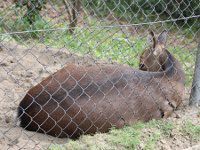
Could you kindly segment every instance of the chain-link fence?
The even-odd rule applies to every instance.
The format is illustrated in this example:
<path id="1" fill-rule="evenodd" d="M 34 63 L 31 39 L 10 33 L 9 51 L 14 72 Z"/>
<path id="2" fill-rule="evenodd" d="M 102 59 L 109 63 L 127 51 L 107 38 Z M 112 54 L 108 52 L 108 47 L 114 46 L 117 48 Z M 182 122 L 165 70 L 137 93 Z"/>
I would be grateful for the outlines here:
<path id="1" fill-rule="evenodd" d="M 0 87 L 0 148 L 5 149 L 38 149 L 48 146 L 53 143 L 66 143 L 66 140 L 58 137 L 71 138 L 76 138 L 83 134 L 93 134 L 97 132 L 108 132 L 111 127 L 121 128 L 126 125 L 131 125 L 139 121 L 148 121 L 152 119 L 168 118 L 177 109 L 185 109 L 191 99 L 190 104 L 199 105 L 199 67 L 199 61 L 196 55 L 199 43 L 200 15 L 200 4 L 198 0 L 140 0 L 136 1 L 126 0 L 107 1 L 103 0 L 63 0 L 59 1 L 51 0 L 0 0 Z M 194 69 L 195 75 L 193 80 Z"/>

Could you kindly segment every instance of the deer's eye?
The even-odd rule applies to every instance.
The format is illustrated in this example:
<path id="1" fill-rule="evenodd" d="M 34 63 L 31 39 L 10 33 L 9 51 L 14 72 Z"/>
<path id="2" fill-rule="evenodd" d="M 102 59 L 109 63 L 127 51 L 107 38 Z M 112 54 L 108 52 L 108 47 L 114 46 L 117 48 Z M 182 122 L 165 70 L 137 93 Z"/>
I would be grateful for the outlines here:
<path id="1" fill-rule="evenodd" d="M 139 64 L 139 68 L 142 68 L 146 65 L 143 64 Z"/>

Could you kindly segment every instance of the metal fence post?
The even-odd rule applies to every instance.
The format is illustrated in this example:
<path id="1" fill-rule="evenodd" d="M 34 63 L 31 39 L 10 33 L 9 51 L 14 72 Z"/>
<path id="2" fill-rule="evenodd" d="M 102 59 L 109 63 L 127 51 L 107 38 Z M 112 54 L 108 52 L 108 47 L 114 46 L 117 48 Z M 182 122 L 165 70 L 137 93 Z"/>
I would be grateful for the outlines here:
<path id="1" fill-rule="evenodd" d="M 200 106 L 200 36 L 198 36 L 198 46 L 196 56 L 195 69 L 193 78 L 193 82 L 191 91 L 189 105 L 196 106 Z"/>

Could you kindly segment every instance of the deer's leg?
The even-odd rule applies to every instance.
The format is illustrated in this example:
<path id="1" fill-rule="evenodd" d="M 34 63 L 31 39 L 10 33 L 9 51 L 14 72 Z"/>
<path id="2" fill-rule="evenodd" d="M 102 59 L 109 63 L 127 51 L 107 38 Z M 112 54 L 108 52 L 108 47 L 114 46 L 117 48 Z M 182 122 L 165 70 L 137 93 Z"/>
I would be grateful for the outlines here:
<path id="1" fill-rule="evenodd" d="M 162 113 L 162 118 L 167 118 L 171 116 L 174 110 L 174 108 L 170 105 L 168 101 L 165 101 L 163 105 L 161 106 L 160 110 Z"/>

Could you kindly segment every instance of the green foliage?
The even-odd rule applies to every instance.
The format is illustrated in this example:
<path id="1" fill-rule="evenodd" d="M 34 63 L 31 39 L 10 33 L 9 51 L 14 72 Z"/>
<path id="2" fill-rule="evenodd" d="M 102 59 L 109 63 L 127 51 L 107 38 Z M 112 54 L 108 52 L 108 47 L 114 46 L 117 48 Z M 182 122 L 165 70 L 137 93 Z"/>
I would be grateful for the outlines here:
<path id="1" fill-rule="evenodd" d="M 200 11 L 199 0 L 186 0 L 182 1 L 172 0 L 160 0 L 159 2 L 156 0 L 140 0 L 136 1 L 128 0 L 124 1 L 120 0 L 111 1 L 107 1 L 89 0 L 91 1 L 86 0 L 84 3 L 85 8 L 89 10 L 90 12 L 94 11 L 98 16 L 103 17 L 109 14 L 109 13 L 113 13 L 120 19 L 125 19 L 131 22 L 136 23 L 142 22 L 157 21 L 158 17 L 160 19 L 158 20 L 174 19 L 178 19 L 192 16 L 193 15 L 199 15 Z M 188 19 L 186 20 L 178 20 L 175 22 L 181 26 L 185 25 L 186 27 L 188 22 L 190 25 L 194 25 L 194 28 L 198 29 L 199 25 L 197 21 L 197 19 Z"/>
<path id="2" fill-rule="evenodd" d="M 12 33 L 13 32 L 17 32 L 17 33 L 12 35 L 16 40 L 21 42 L 22 41 L 26 40 L 41 39 L 45 37 L 45 36 L 48 37 L 48 36 L 51 32 L 52 31 L 47 30 L 51 28 L 51 24 L 45 20 L 43 19 L 39 16 L 37 16 L 37 18 L 33 24 L 30 24 L 27 18 L 22 18 L 24 19 L 19 18 L 13 22 L 7 22 L 9 28 L 7 30 Z M 43 30 L 45 31 L 42 31 Z"/>
<path id="3" fill-rule="evenodd" d="M 21 7 L 26 6 L 27 10 L 26 15 L 25 13 L 23 18 L 28 21 L 29 24 L 31 24 L 35 22 L 37 19 L 39 15 L 40 17 L 40 12 L 46 3 L 46 0 L 15 0 L 16 6 L 17 7 L 23 8 Z"/>

